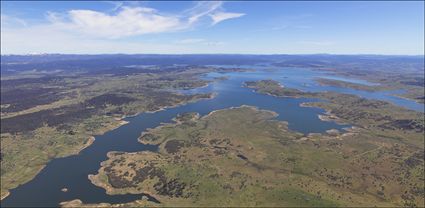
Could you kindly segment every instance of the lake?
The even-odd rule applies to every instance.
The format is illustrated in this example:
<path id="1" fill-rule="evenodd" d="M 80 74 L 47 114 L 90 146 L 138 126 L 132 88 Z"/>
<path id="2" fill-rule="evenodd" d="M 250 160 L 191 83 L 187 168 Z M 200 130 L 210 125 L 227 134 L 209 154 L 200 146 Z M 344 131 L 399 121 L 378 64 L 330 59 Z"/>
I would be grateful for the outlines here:
<path id="1" fill-rule="evenodd" d="M 255 93 L 250 89 L 242 87 L 243 82 L 264 79 L 274 79 L 280 82 L 285 86 L 307 91 L 320 91 L 325 90 L 356 94 L 364 97 L 376 99 L 389 100 L 396 104 L 413 109 L 417 107 L 410 101 L 401 102 L 400 100 L 391 98 L 391 95 L 380 92 L 376 93 L 333 87 L 321 86 L 314 82 L 314 78 L 324 74 L 320 72 L 296 68 L 271 69 L 265 66 L 265 68 L 257 71 L 221 73 L 210 73 L 203 78 L 210 79 L 225 76 L 227 80 L 215 81 L 206 87 L 185 91 L 181 93 L 217 92 L 214 98 L 167 109 L 153 113 L 142 113 L 136 116 L 125 118 L 129 123 L 98 136 L 92 145 L 80 152 L 80 154 L 51 160 L 46 166 L 33 180 L 10 191 L 10 195 L 1 202 L 1 206 L 57 206 L 60 202 L 79 199 L 85 203 L 124 203 L 140 199 L 143 195 L 128 194 L 120 195 L 107 195 L 105 190 L 92 184 L 88 179 L 88 174 L 96 174 L 101 162 L 107 159 L 106 154 L 110 151 L 123 151 L 127 152 L 146 151 L 157 151 L 157 146 L 140 144 L 137 140 L 141 133 L 148 128 L 154 128 L 164 122 L 168 122 L 179 113 L 190 112 L 197 112 L 204 116 L 214 110 L 245 105 L 252 105 L 262 109 L 275 111 L 279 114 L 276 119 L 288 122 L 288 127 L 292 130 L 304 133 L 321 133 L 331 129 L 342 130 L 350 126 L 319 120 L 318 115 L 323 114 L 324 110 L 318 108 L 300 107 L 301 103 L 318 101 L 317 99 L 295 98 L 281 98 Z M 61 192 L 62 188 L 67 188 L 68 192 Z M 147 195 L 150 200 L 156 200 Z"/>

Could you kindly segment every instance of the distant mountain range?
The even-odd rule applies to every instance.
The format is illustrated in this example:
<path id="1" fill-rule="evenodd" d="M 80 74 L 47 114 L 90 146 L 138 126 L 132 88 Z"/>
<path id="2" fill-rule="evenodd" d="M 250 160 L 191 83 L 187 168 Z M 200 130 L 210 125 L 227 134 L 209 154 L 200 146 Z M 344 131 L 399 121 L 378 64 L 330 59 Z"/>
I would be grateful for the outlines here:
<path id="1" fill-rule="evenodd" d="M 378 68 L 385 63 L 385 67 L 391 66 L 391 70 L 402 70 L 415 71 L 424 69 L 424 55 L 411 56 L 381 55 L 336 55 L 324 54 L 302 55 L 251 55 L 229 54 L 195 54 L 177 55 L 141 54 L 128 55 L 130 54 L 110 54 L 88 55 L 62 54 L 32 54 L 30 55 L 1 55 L 1 73 L 6 74 L 15 73 L 21 71 L 37 70 L 44 71 L 55 71 L 60 70 L 67 71 L 71 70 L 86 71 L 95 71 L 109 69 L 115 69 L 128 66 L 137 65 L 159 65 L 163 66 L 172 65 L 239 65 L 266 64 L 272 64 L 276 66 L 289 67 L 351 67 L 352 69 L 370 67 Z"/>

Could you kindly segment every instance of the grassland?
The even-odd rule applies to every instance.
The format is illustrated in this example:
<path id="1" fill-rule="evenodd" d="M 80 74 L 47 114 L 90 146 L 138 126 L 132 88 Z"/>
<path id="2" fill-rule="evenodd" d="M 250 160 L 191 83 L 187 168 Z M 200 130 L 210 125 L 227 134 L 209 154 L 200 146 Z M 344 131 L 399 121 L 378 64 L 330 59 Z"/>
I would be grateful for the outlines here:
<path id="1" fill-rule="evenodd" d="M 326 207 L 339 206 L 424 207 L 424 114 L 400 108 L 385 102 L 362 99 L 356 96 L 333 93 L 308 93 L 285 87 L 270 79 L 257 82 L 247 82 L 246 86 L 258 92 L 280 97 L 303 97 L 318 98 L 327 102 L 306 103 L 302 105 L 323 108 L 327 113 L 320 118 L 355 125 L 346 132 L 331 131 L 321 134 L 304 135 L 288 130 L 286 123 L 274 120 L 275 113 L 246 106 L 216 111 L 201 118 L 195 112 L 177 116 L 174 123 L 166 124 L 143 133 L 139 142 L 159 145 L 159 152 L 138 152 L 134 153 L 112 152 L 108 154 L 109 159 L 103 162 L 98 175 L 89 176 L 93 183 L 104 188 L 111 194 L 136 193 L 148 193 L 161 201 L 160 205 L 144 199 L 126 204 L 100 204 L 86 205 L 77 200 L 66 202 L 63 206 L 77 207 L 86 206 L 124 207 L 145 206 L 317 206 Z M 210 97 L 210 94 L 184 95 L 176 93 L 175 89 L 188 89 L 204 86 L 209 82 L 199 79 L 199 75 L 207 72 L 221 70 L 208 67 L 184 66 L 131 66 L 121 57 L 114 61 L 87 61 L 90 71 L 72 61 L 61 64 L 55 62 L 44 64 L 22 64 L 23 72 L 2 62 L 1 93 L 1 198 L 5 197 L 9 190 L 32 179 L 49 160 L 77 153 L 93 141 L 92 137 L 122 125 L 121 117 L 147 111 L 155 111 L 167 107 Z M 381 84 L 377 86 L 368 86 L 332 80 L 318 80 L 323 84 L 371 91 L 387 89 L 407 89 L 401 96 L 423 103 L 423 61 L 418 64 L 400 64 L 400 61 L 392 62 L 369 61 L 362 64 L 365 59 L 335 63 L 327 61 L 309 63 L 305 59 L 275 65 L 311 67 L 348 77 L 363 79 Z M 43 71 L 31 70 L 42 65 Z M 156 64 L 162 64 L 163 60 L 158 58 Z"/>
<path id="2" fill-rule="evenodd" d="M 207 81 L 199 79 L 199 75 L 214 70 L 213 68 L 199 67 L 178 67 L 162 71 L 156 68 L 146 73 L 132 70 L 130 74 L 118 70 L 114 71 L 120 74 L 102 73 L 92 74 L 88 73 L 78 74 L 69 73 L 53 75 L 45 75 L 41 73 L 31 72 L 9 76 L 2 76 L 1 89 L 1 198 L 6 197 L 9 190 L 32 179 L 44 166 L 50 159 L 76 154 L 93 141 L 92 136 L 101 134 L 123 124 L 121 118 L 142 112 L 160 110 L 165 107 L 177 105 L 201 99 L 210 98 L 212 94 L 181 95 L 175 92 L 176 89 L 188 89 L 207 85 Z M 34 76 L 28 76 L 28 73 L 34 73 Z"/>
<path id="3" fill-rule="evenodd" d="M 384 132 L 388 136 L 395 138 L 400 141 L 423 147 L 424 143 L 422 134 L 425 128 L 424 113 L 414 111 L 399 107 L 385 101 L 373 100 L 363 98 L 353 95 L 330 92 L 320 92 L 316 93 L 304 92 L 294 89 L 289 89 L 284 87 L 277 82 L 272 80 L 262 80 L 254 82 L 247 82 L 246 87 L 253 88 L 256 92 L 281 97 L 288 97 L 286 96 L 299 97 L 318 98 L 326 102 L 305 103 L 304 106 L 317 107 L 327 110 L 326 114 L 321 116 L 324 119 L 334 120 L 343 123 L 348 123 L 371 131 L 378 130 Z"/>
<path id="4" fill-rule="evenodd" d="M 371 131 L 370 129 L 359 127 L 344 133 L 336 132 L 304 136 L 299 133 L 288 130 L 286 123 L 274 120 L 275 113 L 246 106 L 216 111 L 200 118 L 194 113 L 176 117 L 176 123 L 164 125 L 150 130 L 142 134 L 139 142 L 159 145 L 159 152 L 140 152 L 134 153 L 112 152 L 108 155 L 109 159 L 103 163 L 98 175 L 89 176 L 93 183 L 104 188 L 111 194 L 136 193 L 147 193 L 156 197 L 162 204 L 153 204 L 142 200 L 125 205 L 130 206 L 142 206 L 146 205 L 157 206 L 322 206 L 423 206 L 424 181 L 423 148 L 408 142 L 404 143 L 388 136 L 393 133 L 385 134 L 386 130 Z M 412 137 L 417 139 L 421 133 L 411 130 L 407 130 Z"/>

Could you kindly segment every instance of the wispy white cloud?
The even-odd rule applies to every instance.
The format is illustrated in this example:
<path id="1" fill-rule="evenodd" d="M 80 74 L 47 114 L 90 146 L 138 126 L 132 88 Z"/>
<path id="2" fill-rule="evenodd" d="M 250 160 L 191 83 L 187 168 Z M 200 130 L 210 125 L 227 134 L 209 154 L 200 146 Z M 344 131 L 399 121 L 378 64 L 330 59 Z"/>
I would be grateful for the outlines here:
<path id="1" fill-rule="evenodd" d="M 112 38 L 119 38 L 147 34 L 179 31 L 189 29 L 195 27 L 199 21 L 206 18 L 213 22 L 210 24 L 214 25 L 226 20 L 243 16 L 243 13 L 231 13 L 223 12 L 223 2 L 199 2 L 193 7 L 177 14 L 166 14 L 152 8 L 137 6 L 124 6 L 118 3 L 114 8 L 115 12 L 112 14 L 105 12 L 90 10 L 71 10 L 66 13 L 59 13 L 49 12 L 47 16 L 49 21 L 57 28 L 77 32 L 95 37 Z"/>
<path id="2" fill-rule="evenodd" d="M 213 12 L 222 8 L 222 6 L 223 2 L 219 1 L 212 1 L 210 2 L 197 2 L 195 6 L 189 9 L 184 12 L 183 13 L 184 17 L 186 15 L 190 16 L 188 18 L 188 23 L 189 25 L 195 23 L 201 19 L 201 18 L 206 16 Z"/>
<path id="3" fill-rule="evenodd" d="M 154 52 L 179 52 L 197 49 L 206 45 L 215 46 L 221 46 L 225 42 L 202 39 L 188 39 L 177 42 L 164 42 L 150 43 L 146 40 L 137 39 L 137 40 L 126 38 L 140 35 L 177 32 L 195 29 L 204 26 L 211 26 L 228 19 L 237 18 L 232 15 L 219 18 L 217 15 L 225 13 L 223 2 L 195 2 L 192 7 L 177 13 L 167 13 L 149 7 L 145 4 L 115 3 L 111 6 L 112 10 L 104 11 L 99 11 L 84 9 L 76 9 L 63 12 L 45 11 L 45 21 L 29 21 L 1 14 L 1 53 L 21 53 L 25 51 L 37 53 L 54 53 L 60 51 L 66 53 L 72 53 L 80 51 L 105 51 L 122 51 L 140 53 L 149 51 Z"/>
<path id="4" fill-rule="evenodd" d="M 114 12 L 112 11 L 116 11 L 123 6 L 124 6 L 124 2 L 108 1 L 107 2 L 107 3 L 112 4 L 114 7 L 108 11 Z"/>
<path id="5" fill-rule="evenodd" d="M 100 12 L 89 10 L 70 10 L 68 14 L 69 21 L 55 21 L 52 23 L 60 26 L 64 29 L 69 29 L 74 31 L 78 31 L 87 35 L 110 38 L 116 38 L 153 33 L 168 32 L 182 29 L 183 25 L 178 17 L 161 15 L 157 10 L 151 8 L 141 7 L 129 8 L 131 7 L 124 7 L 115 15 L 110 15 Z"/>
<path id="6" fill-rule="evenodd" d="M 2 29 L 1 42 L 1 54 L 12 54 L 35 53 L 85 53 L 89 54 L 104 53 L 117 53 L 121 52 L 130 53 L 180 53 L 189 49 L 185 45 L 173 44 L 159 42 L 139 41 L 133 41 L 122 39 L 115 39 L 87 38 L 74 35 L 65 31 L 57 30 L 52 30 L 50 26 L 35 26 L 37 27 L 25 28 Z"/>
<path id="7" fill-rule="evenodd" d="M 214 25 L 225 20 L 236 18 L 237 18 L 241 17 L 245 15 L 244 13 L 237 13 L 221 12 L 218 12 L 208 15 L 212 18 L 213 22 L 212 24 Z"/>

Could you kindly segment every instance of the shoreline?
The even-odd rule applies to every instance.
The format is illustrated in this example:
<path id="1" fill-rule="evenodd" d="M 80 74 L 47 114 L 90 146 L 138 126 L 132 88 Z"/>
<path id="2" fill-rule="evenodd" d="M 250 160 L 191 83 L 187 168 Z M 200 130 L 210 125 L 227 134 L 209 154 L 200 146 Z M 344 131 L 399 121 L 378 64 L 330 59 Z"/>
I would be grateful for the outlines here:
<path id="1" fill-rule="evenodd" d="M 55 158 L 51 159 L 53 160 L 55 159 L 67 157 L 80 154 L 81 151 L 87 148 L 92 145 L 95 140 L 95 137 L 93 136 L 89 136 L 88 140 L 85 142 L 86 143 L 74 152 L 68 155 Z M 20 184 L 14 188 L 11 188 L 14 189 L 33 180 L 42 170 L 46 167 L 47 163 L 43 165 L 42 165 L 33 177 L 28 181 L 22 184 Z M 1 201 L 6 198 L 10 195 L 10 191 L 11 189 L 8 189 L 6 193 L 6 194 L 1 196 L 0 201 Z M 50 159 L 49 161 L 51 161 Z"/>
<path id="2" fill-rule="evenodd" d="M 1 196 L 0 201 L 4 199 L 10 195 L 10 192 L 8 191 L 7 190 L 5 194 Z"/>
<path id="3" fill-rule="evenodd" d="M 321 86 L 326 86 L 335 87 L 346 88 L 356 90 L 369 92 L 373 92 L 384 91 L 384 89 L 377 89 L 373 86 L 372 86 L 361 84 L 345 81 L 334 79 L 325 78 L 321 77 L 318 77 L 313 80 L 316 82 Z M 369 88 L 374 88 L 372 89 L 367 89 Z"/>
<path id="4" fill-rule="evenodd" d="M 217 93 L 212 93 L 211 92 L 210 97 L 206 98 L 199 98 L 194 100 L 186 101 L 182 101 L 173 105 L 161 107 L 159 109 L 155 110 L 151 110 L 139 112 L 131 115 L 124 115 L 119 119 L 122 120 L 126 118 L 129 118 L 137 116 L 143 113 L 154 113 L 165 110 L 170 108 L 174 108 L 177 107 L 191 103 L 198 102 L 198 101 L 212 99 L 216 97 Z"/>
<path id="5" fill-rule="evenodd" d="M 259 88 L 258 88 L 255 86 L 249 86 L 245 83 L 243 83 L 241 87 L 246 88 L 252 89 L 252 92 L 259 94 L 267 95 L 270 96 L 278 98 L 292 98 L 296 99 L 305 98 L 310 98 L 308 97 L 299 95 L 295 96 L 279 95 L 272 94 L 268 92 L 259 92 Z M 286 87 L 283 84 L 279 83 L 277 84 L 283 89 Z M 299 90 L 300 92 L 304 92 L 305 91 Z"/>
<path id="6" fill-rule="evenodd" d="M 92 184 L 105 190 L 106 194 L 113 196 L 114 195 L 118 195 L 120 194 L 114 192 L 118 189 L 112 187 L 110 184 L 103 182 L 98 179 L 100 173 L 95 174 L 97 175 L 92 174 L 88 175 L 88 178 Z M 154 194 L 148 191 L 144 191 L 141 193 L 135 193 L 137 192 L 131 193 L 135 190 L 131 191 L 132 190 L 126 192 L 128 193 L 122 193 L 124 194 L 129 194 L 144 195 L 148 195 L 153 197 L 156 199 L 161 198 L 161 196 Z M 133 153 L 129 153 L 127 154 L 131 154 Z M 108 156 L 109 158 L 109 155 Z"/>
<path id="7" fill-rule="evenodd" d="M 343 125 L 352 125 L 350 124 L 345 122 L 340 118 L 334 114 L 331 113 L 330 110 L 320 107 L 308 105 L 310 104 L 306 102 L 304 102 L 300 104 L 301 107 L 305 107 L 316 108 L 321 109 L 325 111 L 323 114 L 318 114 L 318 118 L 322 121 L 331 122 L 335 122 L 336 124 Z M 313 103 L 315 102 L 310 102 Z"/>
<path id="8" fill-rule="evenodd" d="M 44 164 L 37 170 L 35 175 L 28 181 L 24 183 L 20 184 L 19 184 L 15 187 L 11 189 L 7 189 L 7 191 L 5 195 L 1 196 L 0 202 L 4 199 L 8 197 L 10 194 L 10 190 L 14 189 L 33 180 L 46 166 L 47 164 L 48 163 Z M 61 158 L 63 157 L 59 157 L 57 158 Z M 74 155 L 73 153 L 72 155 Z M 69 156 L 71 156 L 70 154 Z"/>
<path id="9" fill-rule="evenodd" d="M 351 124 L 342 121 L 342 119 L 335 115 L 331 113 L 330 112 L 329 110 L 325 110 L 325 113 L 323 114 L 319 114 L 318 117 L 320 120 L 330 122 L 334 122 L 340 125 L 349 125 Z"/>
<path id="10" fill-rule="evenodd" d="M 425 105 L 425 103 L 422 103 L 417 100 L 413 98 L 403 97 L 402 95 L 404 94 L 389 94 L 392 96 L 403 99 L 414 102 L 418 104 L 420 104 Z"/>
<path id="11" fill-rule="evenodd" d="M 194 102 L 197 102 L 204 99 L 213 99 L 216 95 L 216 93 L 211 93 L 209 97 L 207 98 L 201 98 L 193 100 L 180 102 L 174 105 L 162 107 L 160 109 L 153 111 L 144 111 L 137 113 L 136 114 L 127 116 L 128 115 L 124 115 L 121 117 L 115 117 L 114 120 L 119 121 L 117 125 L 106 129 L 100 134 L 97 135 L 102 135 L 110 131 L 129 123 L 130 122 L 123 119 L 126 119 L 124 118 L 137 116 L 143 113 L 153 113 L 171 108 L 176 107 Z M 94 143 L 96 135 L 89 135 L 89 139 L 81 146 L 73 152 L 68 155 L 66 155 L 58 157 L 51 159 L 41 166 L 41 167 L 31 179 L 26 182 L 22 184 L 20 184 L 13 188 L 9 189 L 7 189 L 6 194 L 2 195 L 0 201 L 1 201 L 6 198 L 10 195 L 10 190 L 14 189 L 33 180 L 42 170 L 46 167 L 47 163 L 55 159 L 63 158 L 71 156 L 80 154 L 81 151 L 89 147 Z"/>
<path id="12" fill-rule="evenodd" d="M 97 135 L 90 135 L 87 141 L 81 146 L 73 152 L 71 154 L 54 158 L 48 161 L 51 161 L 55 159 L 63 158 L 71 156 L 80 154 L 81 152 L 82 151 L 92 145 L 95 141 L 95 136 Z M 121 127 L 121 126 L 129 123 L 128 121 L 122 120 L 119 118 L 113 118 L 117 121 L 119 121 L 118 125 L 114 126 L 115 127 L 108 128 L 100 134 L 99 135 L 105 134 L 105 133 L 115 129 Z M 20 184 L 14 188 L 11 188 L 14 189 L 22 185 L 31 181 L 46 167 L 47 163 L 43 165 L 40 168 L 32 178 L 28 181 L 22 184 Z M 6 194 L 1 196 L 1 197 L 0 201 L 6 198 L 10 195 L 10 191 L 11 189 L 8 189 Z"/>
<path id="13" fill-rule="evenodd" d="M 132 115 L 124 115 L 120 118 L 115 118 L 115 119 L 120 121 L 125 124 L 129 123 L 129 121 L 125 121 L 124 119 L 138 116 L 139 115 L 145 113 L 154 113 L 173 108 L 196 102 L 203 100 L 214 99 L 217 95 L 217 93 L 210 93 L 210 96 L 207 98 L 201 98 L 193 100 L 187 101 L 188 102 L 183 101 L 170 106 L 160 107 L 159 109 L 155 110 L 139 112 Z M 138 141 L 139 142 L 146 145 L 149 145 L 149 143 L 144 143 L 139 139 L 148 131 L 143 131 L 137 139 Z M 163 126 L 164 123 L 157 127 L 159 127 Z M 172 123 L 167 123 L 170 124 L 174 124 Z M 149 128 L 150 129 L 145 129 L 147 130 L 151 129 Z"/>
<path id="14" fill-rule="evenodd" d="M 279 114 L 273 111 L 269 110 L 261 109 L 255 106 L 246 105 L 242 105 L 240 106 L 234 106 L 222 109 L 214 110 L 209 113 L 206 115 L 200 118 L 201 119 L 206 118 L 217 112 L 222 111 L 234 109 L 243 108 L 248 108 L 252 109 L 256 111 L 262 111 L 270 113 L 273 115 L 273 118 L 279 116 Z"/>
<path id="15" fill-rule="evenodd" d="M 272 116 L 270 119 L 270 120 L 279 116 L 280 115 L 276 112 L 269 110 L 261 109 L 255 106 L 246 105 L 243 105 L 239 106 L 234 106 L 222 109 L 220 109 L 214 110 L 208 113 L 208 114 L 201 117 L 198 114 L 196 119 L 203 119 L 208 117 L 220 111 L 242 108 L 248 108 L 252 109 L 256 111 L 262 111 L 273 114 L 272 115 Z M 144 135 L 149 133 L 150 130 L 156 129 L 160 129 L 166 126 L 166 125 L 170 125 L 175 126 L 181 124 L 181 122 L 175 120 L 175 118 L 174 118 L 171 120 L 175 122 L 173 123 L 160 123 L 162 124 L 154 128 L 148 128 L 140 134 L 141 135 L 137 138 L 139 142 L 140 143 L 146 145 L 158 145 L 160 144 L 156 144 L 141 140 L 141 139 Z M 288 121 L 276 120 L 280 122 L 285 122 L 286 126 Z"/>
<path id="16" fill-rule="evenodd" d="M 90 136 L 89 138 L 83 146 L 79 149 L 77 151 L 75 155 L 81 154 L 79 153 L 82 151 L 94 143 L 95 139 L 95 138 L 94 136 Z"/>

